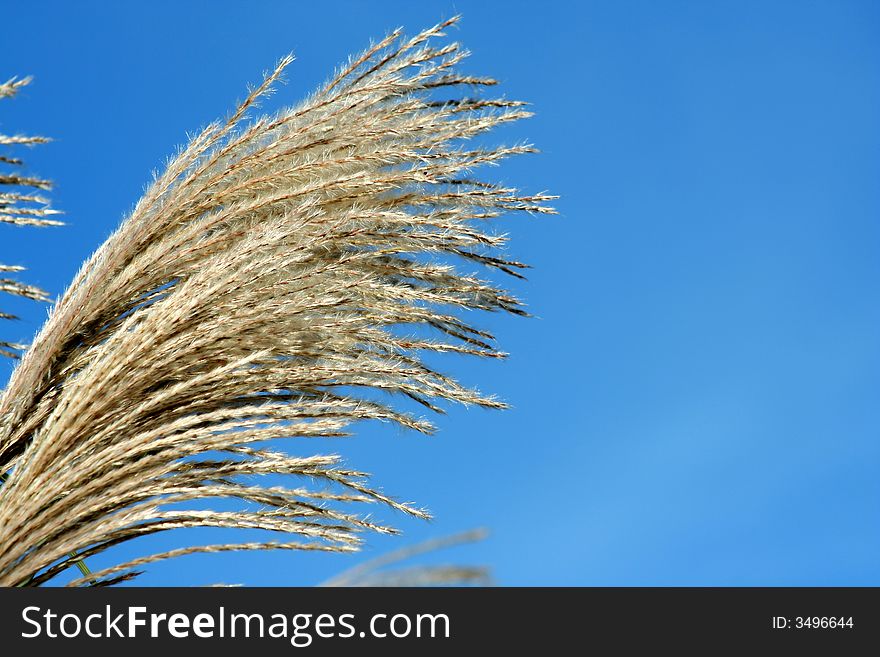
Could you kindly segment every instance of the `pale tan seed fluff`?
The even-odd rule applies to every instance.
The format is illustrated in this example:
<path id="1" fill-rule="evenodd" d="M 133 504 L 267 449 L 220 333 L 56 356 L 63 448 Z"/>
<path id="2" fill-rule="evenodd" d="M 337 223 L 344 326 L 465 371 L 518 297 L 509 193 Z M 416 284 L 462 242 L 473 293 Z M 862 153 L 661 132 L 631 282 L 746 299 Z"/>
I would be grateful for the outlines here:
<path id="1" fill-rule="evenodd" d="M 500 358 L 492 337 L 463 317 L 468 309 L 524 313 L 518 299 L 461 267 L 485 266 L 516 275 L 524 265 L 498 255 L 506 237 L 490 231 L 489 219 L 513 212 L 549 213 L 546 195 L 527 195 L 474 178 L 471 170 L 532 149 L 527 145 L 487 148 L 468 141 L 496 126 L 529 116 L 520 102 L 483 98 L 480 91 L 496 81 L 456 72 L 466 53 L 456 44 L 434 45 L 452 19 L 408 39 L 397 30 L 343 67 L 329 83 L 299 105 L 268 117 L 246 118 L 260 97 L 268 93 L 292 58 L 284 58 L 228 119 L 208 126 L 174 157 L 115 233 L 87 260 L 16 368 L 0 400 L 0 471 L 11 474 L 0 490 L 0 585 L 46 583 L 78 558 L 86 558 L 131 538 L 186 527 L 254 528 L 293 536 L 289 541 L 192 547 L 122 563 L 80 580 L 76 584 L 112 583 L 133 576 L 140 565 L 194 551 L 241 549 L 356 550 L 362 530 L 394 531 L 353 510 L 363 503 L 380 503 L 422 518 L 427 512 L 389 498 L 332 455 L 295 456 L 268 440 L 345 435 L 354 420 L 378 420 L 429 433 L 431 422 L 402 410 L 390 398 L 356 392 L 376 390 L 410 398 L 433 410 L 440 399 L 500 409 L 505 405 L 425 365 L 423 354 L 442 351 Z M 204 511 L 205 499 L 238 499 L 237 511 Z M 260 486 L 261 475 L 290 474 L 291 486 Z M 287 443 L 298 452 L 315 449 L 313 442 Z M 189 511 L 181 503 L 202 501 Z"/>
<path id="2" fill-rule="evenodd" d="M 59 220 L 49 218 L 61 214 L 50 207 L 49 200 L 39 192 L 50 190 L 52 182 L 23 173 L 24 162 L 18 153 L 22 146 L 31 146 L 49 141 L 46 137 L 17 135 L 7 135 L 0 133 L 0 230 L 5 230 L 5 226 L 34 226 L 41 227 L 63 225 Z M 0 292 L 40 301 L 50 301 L 47 293 L 41 289 L 4 275 L 24 271 L 24 267 L 20 265 L 7 265 L 0 263 Z M 31 77 L 13 78 L 0 84 L 0 100 L 13 97 L 23 87 L 31 83 Z M 0 340 L 0 357 L 17 358 L 27 346 Z M 14 315 L 0 310 L 0 319 L 17 319 Z M 5 242 L 5 238 L 0 238 L 0 243 Z"/>

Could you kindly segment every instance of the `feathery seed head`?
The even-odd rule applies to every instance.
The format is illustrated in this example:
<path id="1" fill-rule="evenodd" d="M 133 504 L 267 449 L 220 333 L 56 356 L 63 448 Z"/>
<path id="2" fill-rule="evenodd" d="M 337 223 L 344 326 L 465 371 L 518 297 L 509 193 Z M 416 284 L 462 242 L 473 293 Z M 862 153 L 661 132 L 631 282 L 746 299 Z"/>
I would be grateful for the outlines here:
<path id="1" fill-rule="evenodd" d="M 295 107 L 247 122 L 248 111 L 270 90 L 292 58 L 284 58 L 227 120 L 210 125 L 171 161 L 115 233 L 87 261 L 18 366 L 0 401 L 0 470 L 11 474 L 0 490 L 0 584 L 43 583 L 77 559 L 139 536 L 183 527 L 253 528 L 296 535 L 296 541 L 206 546 L 150 556 L 95 573 L 77 583 L 113 583 L 146 563 L 191 551 L 286 548 L 348 551 L 357 547 L 361 530 L 392 531 L 333 504 L 378 502 L 423 518 L 426 512 L 388 498 L 332 456 L 296 456 L 269 450 L 267 440 L 344 435 L 353 421 L 375 419 L 430 433 L 430 422 L 355 391 L 372 389 L 406 397 L 437 411 L 439 399 L 500 409 L 504 405 L 426 366 L 421 355 L 434 351 L 500 357 L 489 335 L 460 317 L 462 308 L 525 314 L 519 301 L 490 282 L 459 271 L 462 261 L 514 274 L 525 265 L 497 255 L 504 239 L 487 232 L 487 220 L 508 212 L 550 213 L 547 195 L 526 195 L 473 178 L 472 169 L 530 149 L 527 145 L 484 149 L 467 142 L 496 126 L 528 116 L 520 102 L 481 98 L 477 90 L 495 81 L 459 74 L 455 66 L 466 56 L 457 44 L 434 45 L 451 19 L 406 41 L 398 30 L 356 57 L 319 91 Z M 214 498 L 239 499 L 242 508 L 228 512 L 181 510 L 181 503 Z M 256 485 L 252 475 L 284 474 L 312 482 L 311 488 Z M 468 93 L 454 100 L 437 100 L 441 88 Z M 430 328 L 432 337 L 408 327 Z"/>
<path id="2" fill-rule="evenodd" d="M 45 227 L 64 225 L 51 217 L 61 213 L 49 207 L 49 200 L 33 191 L 51 189 L 50 181 L 20 174 L 23 160 L 12 155 L 12 147 L 45 143 L 50 140 L 43 137 L 16 135 L 11 136 L 0 134 L 0 147 L 4 147 L 0 154 L 0 191 L 0 202 L 0 225 Z M 40 289 L 11 278 L 0 277 L 0 292 L 40 301 L 50 301 L 47 293 Z M 12 78 L 4 83 L 0 83 L 0 99 L 13 97 L 20 89 L 30 83 L 33 78 L 27 77 L 20 79 Z M 26 346 L 14 343 L 0 341 L 0 357 L 18 358 Z M 22 266 L 0 264 L 0 274 L 24 271 Z M 13 315 L 0 311 L 0 319 L 17 319 Z"/>

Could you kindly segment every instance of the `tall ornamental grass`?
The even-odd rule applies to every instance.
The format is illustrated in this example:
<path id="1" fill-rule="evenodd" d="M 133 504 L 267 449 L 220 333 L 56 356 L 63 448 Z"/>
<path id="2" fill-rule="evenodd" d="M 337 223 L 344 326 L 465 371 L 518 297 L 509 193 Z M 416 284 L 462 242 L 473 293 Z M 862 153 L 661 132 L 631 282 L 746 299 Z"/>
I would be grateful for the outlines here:
<path id="1" fill-rule="evenodd" d="M 549 213 L 548 195 L 528 195 L 475 177 L 475 169 L 533 150 L 527 143 L 483 148 L 471 139 L 497 126 L 530 116 L 521 102 L 485 95 L 496 80 L 459 73 L 458 66 L 467 54 L 458 44 L 438 41 L 454 18 L 408 39 L 397 30 L 345 64 L 329 82 L 300 104 L 270 116 L 251 116 L 259 100 L 269 94 L 293 58 L 285 57 L 226 119 L 210 124 L 177 153 L 117 229 L 84 264 L 22 357 L 0 399 L 0 470 L 7 479 L 0 488 L 0 584 L 13 586 L 45 584 L 72 565 L 126 541 L 159 532 L 196 527 L 268 530 L 277 539 L 188 546 L 123 562 L 79 577 L 72 585 L 107 585 L 134 577 L 149 563 L 191 553 L 267 549 L 347 552 L 359 549 L 363 533 L 395 531 L 369 518 L 368 505 L 380 504 L 425 519 L 428 512 L 384 495 L 365 474 L 320 451 L 315 438 L 346 435 L 354 421 L 377 420 L 430 434 L 431 420 L 406 411 L 395 399 L 408 398 L 435 412 L 444 400 L 497 409 L 505 405 L 426 364 L 425 355 L 441 351 L 495 359 L 503 356 L 470 309 L 525 314 L 520 301 L 475 271 L 493 269 L 518 277 L 524 265 L 503 255 L 505 236 L 494 231 L 495 218 L 516 213 Z M 3 195 L 3 222 L 47 224 L 49 209 L 40 196 L 17 192 Z M 34 287 L 4 281 L 3 290 L 45 299 Z M 206 510 L 206 503 L 221 498 L 237 502 L 232 510 Z M 44 182 L 21 178 L 11 183 L 40 189 Z M 6 353 L 18 353 L 20 345 L 2 344 Z M 7 96 L 20 81 L 3 86 Z"/>

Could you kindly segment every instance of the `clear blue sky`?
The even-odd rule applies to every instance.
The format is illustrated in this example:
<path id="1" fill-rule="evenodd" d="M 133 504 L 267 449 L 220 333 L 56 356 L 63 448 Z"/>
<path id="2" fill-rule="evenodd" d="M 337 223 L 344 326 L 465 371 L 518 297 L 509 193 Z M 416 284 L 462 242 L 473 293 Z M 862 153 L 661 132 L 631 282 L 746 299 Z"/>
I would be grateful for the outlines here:
<path id="1" fill-rule="evenodd" d="M 532 101 L 537 117 L 498 133 L 498 141 L 532 140 L 544 151 L 486 173 L 529 190 L 559 193 L 561 218 L 511 220 L 512 256 L 535 264 L 528 283 L 514 286 L 539 318 L 485 317 L 512 358 L 502 364 L 448 359 L 448 370 L 513 404 L 504 414 L 453 408 L 435 439 L 367 426 L 356 441 L 332 444 L 392 494 L 428 506 L 438 518 L 432 524 L 391 516 L 405 536 L 371 540 L 365 555 L 480 525 L 494 532 L 485 544 L 455 549 L 432 560 L 492 565 L 499 583 L 514 585 L 880 585 L 880 138 L 880 6 L 873 2 L 383 2 L 166 2 L 139 3 L 4 2 L 0 76 L 34 74 L 36 83 L 0 109 L 0 130 L 50 134 L 57 141 L 26 153 L 32 171 L 56 180 L 55 206 L 65 211 L 69 227 L 40 232 L 0 226 L 0 261 L 30 265 L 30 280 L 57 294 L 137 199 L 154 170 L 188 134 L 229 109 L 261 72 L 290 50 L 298 57 L 274 103 L 295 103 L 347 56 L 399 24 L 413 32 L 460 11 L 465 17 L 453 34 L 474 52 L 465 69 L 501 78 L 505 95 Z M 354 563 L 358 557 L 282 553 L 192 557 L 153 567 L 141 584 L 313 584 Z M 5 338 L 27 340 L 46 310 L 5 300 L 26 318 L 0 327 Z M 178 542 L 168 535 L 119 549 L 129 556 Z"/>

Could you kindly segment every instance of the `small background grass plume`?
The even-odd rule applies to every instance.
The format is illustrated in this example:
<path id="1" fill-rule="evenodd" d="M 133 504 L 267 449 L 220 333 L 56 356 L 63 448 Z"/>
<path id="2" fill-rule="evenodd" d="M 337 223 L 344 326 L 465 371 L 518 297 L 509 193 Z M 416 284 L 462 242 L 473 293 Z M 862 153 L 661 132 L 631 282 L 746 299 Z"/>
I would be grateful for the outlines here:
<path id="1" fill-rule="evenodd" d="M 62 225 L 51 217 L 60 213 L 51 208 L 44 193 L 51 188 L 51 181 L 28 175 L 23 171 L 24 163 L 19 154 L 22 148 L 48 142 L 47 137 L 0 134 L 0 203 L 0 226 L 33 226 L 40 227 Z M 24 270 L 22 264 L 0 264 L 0 292 L 40 301 L 49 301 L 48 294 L 39 288 L 8 277 Z M 12 78 L 0 85 L 0 101 L 11 98 L 23 87 L 31 83 L 31 78 L 26 77 L 20 79 Z M 0 357 L 18 358 L 25 346 L 18 343 L 7 342 L 0 339 Z M 17 317 L 0 309 L 0 319 L 13 320 Z"/>

